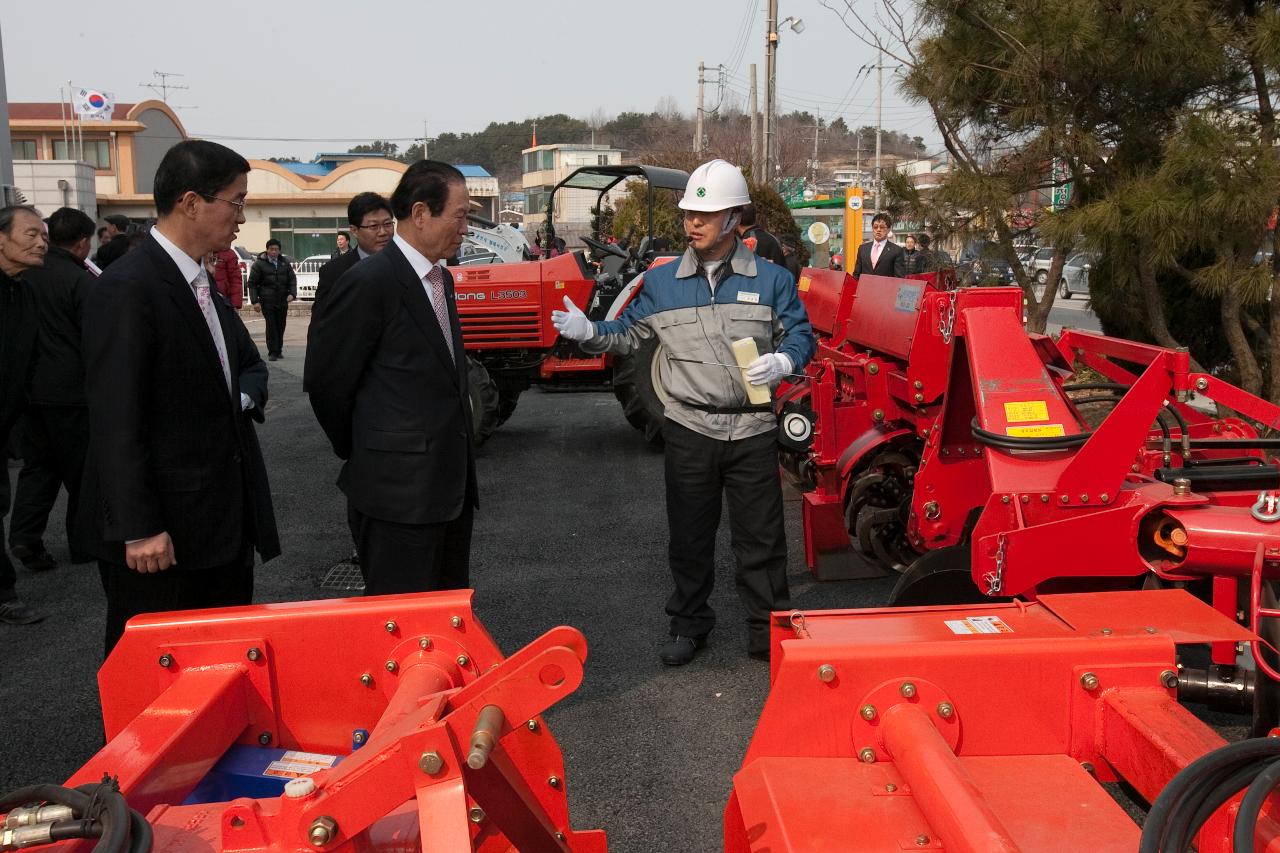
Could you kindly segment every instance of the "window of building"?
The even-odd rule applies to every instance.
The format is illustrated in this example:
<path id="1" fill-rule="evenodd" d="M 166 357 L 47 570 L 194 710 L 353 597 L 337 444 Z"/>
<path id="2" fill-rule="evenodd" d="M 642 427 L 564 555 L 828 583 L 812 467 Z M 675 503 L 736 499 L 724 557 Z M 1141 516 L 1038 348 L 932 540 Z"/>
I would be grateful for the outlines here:
<path id="1" fill-rule="evenodd" d="M 23 160 L 31 160 L 38 159 L 38 143 L 36 140 L 22 139 L 13 139 L 11 142 L 12 150 L 14 159 Z"/>
<path id="2" fill-rule="evenodd" d="M 334 250 L 336 235 L 340 231 L 347 231 L 350 227 L 345 218 L 323 217 L 310 217 L 276 218 L 269 218 L 270 236 L 281 241 L 281 251 L 292 260 L 299 261 L 314 255 L 329 255 Z M 249 247 L 253 252 L 264 251 L 265 247 Z"/>
<path id="3" fill-rule="evenodd" d="M 108 140 L 100 140 L 88 139 L 84 141 L 83 152 L 83 157 L 79 156 L 79 144 L 71 145 L 69 154 L 68 142 L 54 139 L 53 143 L 54 159 L 58 160 L 81 159 L 100 170 L 111 169 L 110 144 Z"/>
<path id="4" fill-rule="evenodd" d="M 550 170 L 555 168 L 555 152 L 552 150 L 545 150 L 540 153 L 540 168 L 544 170 Z"/>
<path id="5" fill-rule="evenodd" d="M 609 159 L 608 155 L 597 155 L 597 165 L 609 165 Z"/>

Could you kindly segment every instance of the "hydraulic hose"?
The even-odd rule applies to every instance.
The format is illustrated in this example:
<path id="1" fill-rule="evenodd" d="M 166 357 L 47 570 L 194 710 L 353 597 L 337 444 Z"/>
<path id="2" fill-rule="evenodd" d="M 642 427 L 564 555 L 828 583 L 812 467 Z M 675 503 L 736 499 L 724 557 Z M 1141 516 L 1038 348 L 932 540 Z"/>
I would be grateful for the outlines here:
<path id="1" fill-rule="evenodd" d="M 93 853 L 149 853 L 153 839 L 151 828 L 143 816 L 129 807 L 115 780 L 105 777 L 102 782 L 84 785 L 74 789 L 48 784 L 25 786 L 0 797 L 0 813 L 9 813 L 18 808 L 51 804 L 64 805 L 72 811 L 72 818 L 32 825 L 46 828 L 47 842 L 81 838 L 98 838 Z"/>
<path id="2" fill-rule="evenodd" d="M 1260 815 L 1261 809 L 1267 797 L 1280 783 L 1280 760 L 1271 764 L 1253 780 L 1249 786 L 1241 804 L 1235 820 L 1233 838 L 1233 853 L 1253 853 L 1254 849 L 1253 836 L 1255 827 Z"/>

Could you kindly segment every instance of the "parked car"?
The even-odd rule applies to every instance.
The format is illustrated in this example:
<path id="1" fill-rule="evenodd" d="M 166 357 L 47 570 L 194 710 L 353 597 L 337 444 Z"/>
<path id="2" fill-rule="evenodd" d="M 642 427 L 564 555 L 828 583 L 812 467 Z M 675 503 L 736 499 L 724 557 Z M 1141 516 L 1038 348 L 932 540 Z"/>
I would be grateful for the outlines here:
<path id="1" fill-rule="evenodd" d="M 1036 284 L 1042 285 L 1046 283 L 1055 250 L 1054 246 L 1044 246 L 1037 249 L 1030 262 L 1028 272 L 1033 275 Z"/>
<path id="2" fill-rule="evenodd" d="M 1017 282 L 1013 269 L 1002 256 L 1002 251 L 999 245 L 992 242 L 970 244 L 963 249 L 959 261 L 955 267 L 959 286 L 1005 285 Z"/>
<path id="3" fill-rule="evenodd" d="M 1015 245 L 1015 251 L 1022 265 L 1025 272 L 1029 275 L 1033 274 L 1032 261 L 1039 250 L 1039 247 L 1032 245 Z"/>
<path id="4" fill-rule="evenodd" d="M 250 269 L 254 260 L 254 255 L 242 246 L 234 245 L 232 248 L 239 258 L 239 266 L 242 278 L 242 284 L 247 284 Z"/>
<path id="5" fill-rule="evenodd" d="M 1064 265 L 1062 276 L 1059 281 L 1058 290 L 1059 296 L 1064 299 L 1071 299 L 1076 293 L 1089 294 L 1089 276 L 1091 268 L 1097 262 L 1098 253 L 1090 251 L 1078 251 L 1068 257 Z"/>

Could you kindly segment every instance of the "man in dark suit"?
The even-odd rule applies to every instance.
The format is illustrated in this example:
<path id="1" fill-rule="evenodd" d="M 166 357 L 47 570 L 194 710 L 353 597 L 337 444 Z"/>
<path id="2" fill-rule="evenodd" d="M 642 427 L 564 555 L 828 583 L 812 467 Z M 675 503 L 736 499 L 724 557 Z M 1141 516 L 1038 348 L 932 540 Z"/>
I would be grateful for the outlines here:
<path id="1" fill-rule="evenodd" d="M 95 279 L 84 264 L 95 228 L 94 220 L 80 210 L 64 206 L 48 217 L 50 247 L 43 267 L 30 270 L 23 277 L 32 288 L 38 311 L 38 338 L 36 364 L 30 381 L 29 401 L 20 432 L 23 467 L 17 479 L 9 537 L 10 552 L 29 570 L 38 571 L 56 568 L 58 564 L 44 545 L 43 537 L 51 510 L 63 485 L 67 489 L 66 524 L 69 541 L 72 537 L 88 436 L 88 416 L 84 394 L 84 363 L 81 346 L 81 320 L 83 306 Z M 87 558 L 73 553 L 72 562 L 87 562 Z"/>
<path id="2" fill-rule="evenodd" d="M 873 240 L 859 246 L 855 265 L 851 275 L 856 277 L 865 274 L 899 277 L 906 276 L 905 255 L 902 248 L 887 239 L 892 222 L 886 213 L 877 213 L 872 219 L 872 230 Z"/>
<path id="3" fill-rule="evenodd" d="M 314 412 L 343 465 L 337 481 L 351 507 L 367 595 L 468 587 L 472 513 L 478 505 L 465 356 L 451 276 L 443 264 L 455 254 L 467 232 L 468 195 L 463 175 L 449 164 L 421 160 L 408 167 L 390 199 L 398 233 L 383 251 L 355 265 L 333 285 L 321 316 L 313 321 L 304 378 Z"/>
<path id="4" fill-rule="evenodd" d="M 359 261 L 382 250 L 391 241 L 395 224 L 389 202 L 380 194 L 373 192 L 364 192 L 353 197 L 348 205 L 348 220 L 356 239 L 356 248 L 338 255 L 319 268 L 316 294 L 312 308 L 312 321 L 318 317 L 328 292 L 339 278 Z"/>
<path id="5" fill-rule="evenodd" d="M 261 422 L 266 398 L 266 368 L 237 313 L 212 290 L 202 257 L 229 248 L 242 221 L 249 165 L 239 154 L 215 142 L 183 141 L 167 151 L 154 177 L 154 200 L 160 219 L 139 247 L 114 263 L 92 289 L 84 311 L 83 330 L 90 437 L 79 515 L 80 548 L 97 557 L 107 599 L 106 648 L 109 654 L 129 618 L 140 613 L 250 604 L 252 598 L 254 549 L 267 561 L 280 552 L 265 469 L 251 419 Z"/>

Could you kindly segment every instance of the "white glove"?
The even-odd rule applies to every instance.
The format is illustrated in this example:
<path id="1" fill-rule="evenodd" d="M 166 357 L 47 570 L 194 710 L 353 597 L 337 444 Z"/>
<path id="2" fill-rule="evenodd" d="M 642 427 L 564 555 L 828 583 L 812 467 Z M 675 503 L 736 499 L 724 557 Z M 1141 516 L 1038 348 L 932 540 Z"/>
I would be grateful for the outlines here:
<path id="1" fill-rule="evenodd" d="M 748 382 L 755 385 L 773 385 L 792 372 L 793 366 L 789 357 L 781 353 L 768 353 L 758 357 L 748 365 L 746 375 Z"/>
<path id="2" fill-rule="evenodd" d="M 596 336 L 594 324 L 572 301 L 569 297 L 565 295 L 564 300 L 566 311 L 552 310 L 551 317 L 554 326 L 562 336 L 575 341 L 586 341 Z"/>

